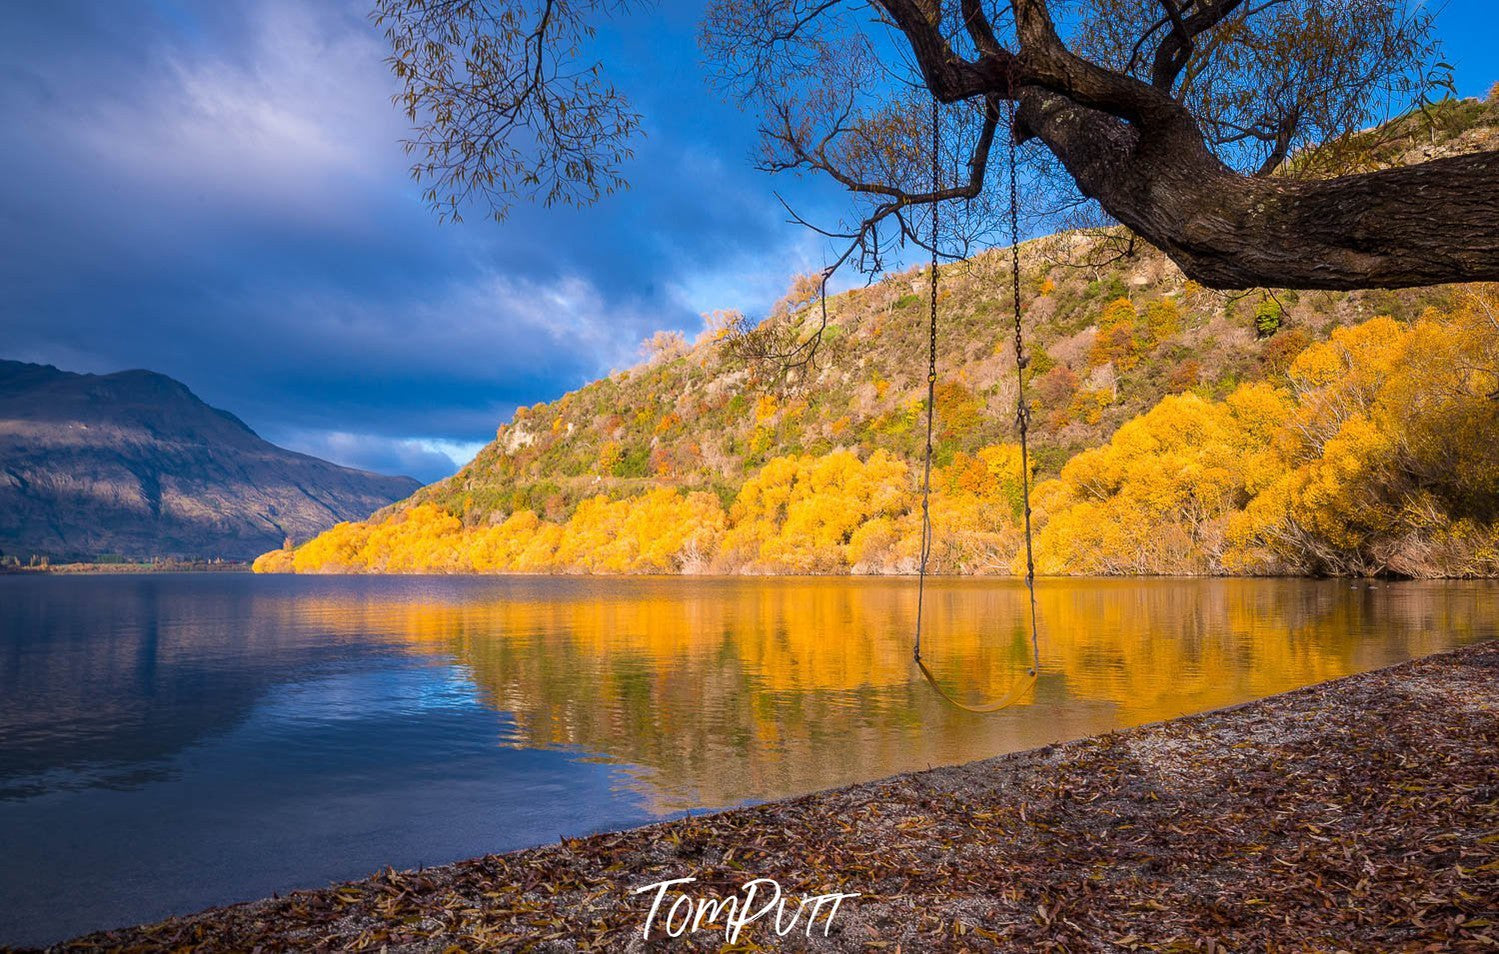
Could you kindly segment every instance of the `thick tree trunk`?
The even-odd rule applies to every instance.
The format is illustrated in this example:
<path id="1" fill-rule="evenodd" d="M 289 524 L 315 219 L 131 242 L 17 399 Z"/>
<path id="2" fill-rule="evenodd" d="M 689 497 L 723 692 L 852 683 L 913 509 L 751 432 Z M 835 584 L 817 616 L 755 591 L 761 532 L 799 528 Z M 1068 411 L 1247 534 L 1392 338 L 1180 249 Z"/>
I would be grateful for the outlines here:
<path id="1" fill-rule="evenodd" d="M 1211 154 L 1190 118 L 1141 134 L 1135 125 L 1038 88 L 1021 91 L 1019 117 L 1024 133 L 1038 137 L 1057 155 L 1084 193 L 1098 201 L 1107 212 L 1170 256 L 1188 277 L 1213 288 L 1278 287 L 1333 289 L 1418 286 L 1460 281 L 1499 280 L 1499 152 L 1491 151 L 1336 179 L 1308 181 L 1240 176 Z"/>

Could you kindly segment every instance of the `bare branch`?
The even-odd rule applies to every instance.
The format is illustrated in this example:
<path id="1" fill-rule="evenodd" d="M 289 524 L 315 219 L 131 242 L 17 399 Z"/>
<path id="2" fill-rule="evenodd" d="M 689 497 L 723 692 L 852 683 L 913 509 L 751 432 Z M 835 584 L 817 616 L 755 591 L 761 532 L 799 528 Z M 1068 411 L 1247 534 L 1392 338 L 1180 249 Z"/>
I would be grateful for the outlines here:
<path id="1" fill-rule="evenodd" d="M 1357 162 L 1371 140 L 1358 132 L 1441 84 L 1427 66 L 1435 57 L 1430 8 L 1390 0 L 1068 0 L 1064 39 L 1049 0 L 711 0 L 700 41 L 721 82 L 762 116 L 762 167 L 774 172 L 812 172 L 843 185 L 857 202 L 853 224 L 819 231 L 849 244 L 839 259 L 876 267 L 894 245 L 932 245 L 919 220 L 938 203 L 950 203 L 958 226 L 942 244 L 964 248 L 993 226 L 987 164 L 1003 100 L 1019 106 L 1008 135 L 1046 147 L 1025 151 L 1052 178 L 1171 256 L 1192 277 L 1211 286 L 1283 284 L 1323 288 L 1430 283 L 1499 276 L 1499 161 L 1493 153 L 1451 157 L 1408 169 L 1371 171 Z M 639 121 L 589 56 L 595 20 L 612 11 L 606 0 L 377 0 L 377 18 L 392 43 L 392 67 L 406 88 L 399 100 L 416 125 L 414 174 L 425 183 L 427 200 L 447 215 L 476 199 L 500 216 L 516 196 L 582 204 L 625 185 L 620 171 Z M 966 173 L 933 185 L 926 113 L 933 98 L 944 105 L 941 168 Z M 1443 203 L 1440 227 L 1432 223 L 1432 201 Z"/>

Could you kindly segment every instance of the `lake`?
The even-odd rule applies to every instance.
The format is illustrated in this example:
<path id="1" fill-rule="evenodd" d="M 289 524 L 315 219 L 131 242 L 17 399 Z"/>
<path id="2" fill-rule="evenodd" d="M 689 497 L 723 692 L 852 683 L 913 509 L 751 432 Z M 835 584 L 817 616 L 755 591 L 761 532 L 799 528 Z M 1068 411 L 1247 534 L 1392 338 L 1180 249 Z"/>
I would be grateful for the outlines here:
<path id="1" fill-rule="evenodd" d="M 0 944 L 32 943 L 364 875 L 381 867 L 431 865 L 714 807 L 785 796 L 936 765 L 956 763 L 1239 702 L 1494 636 L 1499 623 L 1499 584 L 1279 580 L 1042 580 L 1040 590 L 1042 674 L 1022 704 L 991 716 L 968 715 L 941 702 L 910 661 L 915 581 L 879 579 L 672 579 L 254 576 L 237 574 L 0 576 Z M 1028 664 L 1023 587 L 1013 581 L 938 580 L 929 591 L 924 656 L 952 692 L 975 700 L 1002 693 Z"/>

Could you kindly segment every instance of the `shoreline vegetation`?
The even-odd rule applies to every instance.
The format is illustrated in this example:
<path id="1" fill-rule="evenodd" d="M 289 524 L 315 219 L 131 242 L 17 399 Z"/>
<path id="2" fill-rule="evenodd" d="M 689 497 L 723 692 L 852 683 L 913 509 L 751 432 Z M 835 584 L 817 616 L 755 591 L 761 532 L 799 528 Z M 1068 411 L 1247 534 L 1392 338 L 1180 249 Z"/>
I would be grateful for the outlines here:
<path id="1" fill-rule="evenodd" d="M 1051 476 L 1032 470 L 1037 572 L 1047 575 L 1494 577 L 1499 570 L 1499 286 L 1456 289 L 1447 307 L 1429 306 L 1403 320 L 1383 316 L 1334 325 L 1319 342 L 1297 329 L 1274 332 L 1258 377 L 1234 375 L 1210 389 L 1185 376 L 1154 404 L 1070 455 Z M 465 471 L 361 522 L 343 523 L 300 546 L 268 552 L 254 562 L 256 572 L 336 573 L 903 574 L 915 572 L 920 546 L 919 467 L 898 451 L 922 416 L 922 399 L 898 402 L 857 437 L 845 417 L 824 446 L 765 458 L 768 448 L 816 431 L 814 397 L 763 390 L 749 408 L 750 379 L 720 367 L 727 345 L 711 340 L 631 371 L 665 404 L 734 407 L 757 422 L 749 446 L 727 448 L 745 458 L 739 483 L 696 490 L 665 463 L 651 480 L 606 484 L 624 460 L 619 441 L 609 440 L 573 502 L 556 489 L 538 502 L 516 474 L 569 473 L 579 432 L 623 434 L 628 428 L 618 413 L 600 423 L 569 409 L 600 382 L 548 406 L 522 410 Z M 985 358 L 938 387 L 940 450 L 933 475 L 933 571 L 951 575 L 1018 575 L 1023 565 L 1020 454 L 1015 443 L 962 442 L 1000 417 L 1006 383 Z M 1177 303 L 1200 293 L 1183 291 L 1144 302 L 1125 296 L 1103 305 L 1090 326 L 1056 350 L 1111 382 L 1096 411 L 1120 402 L 1122 372 L 1163 360 L 1201 305 Z M 1079 401 L 1077 375 L 1039 346 L 1032 381 L 1037 416 L 1066 394 Z M 683 426 L 681 415 L 662 406 L 634 412 L 659 435 Z M 1073 414 L 1101 421 L 1069 403 L 1048 418 L 1065 432 Z"/>
<path id="2" fill-rule="evenodd" d="M 45 559 L 26 564 L 0 564 L 0 574 L 56 574 L 67 575 L 205 572 L 249 572 L 252 564 L 243 561 L 155 559 L 146 561 L 70 562 L 55 563 Z"/>
<path id="3" fill-rule="evenodd" d="M 851 892 L 827 933 L 776 935 L 768 920 L 749 924 L 740 942 L 815 950 L 1491 950 L 1499 933 L 1494 901 L 1499 895 L 1499 642 L 1490 641 L 1224 709 L 963 765 L 914 773 L 794 798 L 415 871 L 404 871 L 76 939 L 55 950 L 141 949 L 256 950 L 639 949 L 650 900 L 633 889 L 688 876 L 695 897 L 731 898 L 752 878 L 774 878 L 793 897 Z M 658 921 L 652 944 L 715 951 L 726 944 L 723 919 L 676 940 L 663 937 Z"/>

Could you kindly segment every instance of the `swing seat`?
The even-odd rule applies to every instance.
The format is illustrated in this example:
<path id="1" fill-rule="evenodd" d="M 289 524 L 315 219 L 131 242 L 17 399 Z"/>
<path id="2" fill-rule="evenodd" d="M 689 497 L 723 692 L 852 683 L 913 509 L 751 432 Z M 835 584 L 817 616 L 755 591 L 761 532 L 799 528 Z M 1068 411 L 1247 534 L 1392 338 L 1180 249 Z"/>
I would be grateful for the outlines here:
<path id="1" fill-rule="evenodd" d="M 955 707 L 964 711 L 977 714 L 987 714 L 997 712 L 1016 703 L 1037 683 L 1038 675 L 1035 668 L 1028 668 L 1025 676 L 1017 680 L 1005 695 L 994 701 L 978 704 L 966 703 L 956 697 L 943 687 L 922 659 L 918 655 L 915 660 L 923 676 L 930 685 L 942 698 Z"/>

